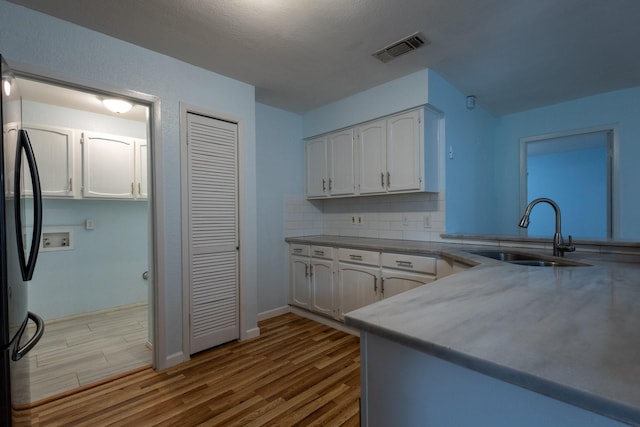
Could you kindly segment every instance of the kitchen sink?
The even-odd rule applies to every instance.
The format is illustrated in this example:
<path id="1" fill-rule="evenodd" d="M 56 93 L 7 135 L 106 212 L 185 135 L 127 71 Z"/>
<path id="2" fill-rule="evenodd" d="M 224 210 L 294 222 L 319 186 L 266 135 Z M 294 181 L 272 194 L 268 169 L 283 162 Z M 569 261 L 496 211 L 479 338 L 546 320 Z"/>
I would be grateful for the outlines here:
<path id="1" fill-rule="evenodd" d="M 550 267 L 579 266 L 585 266 L 585 264 L 572 261 L 546 258 L 537 255 L 500 250 L 490 250 L 471 250 L 465 251 L 473 254 L 490 258 L 497 260 L 519 265 L 530 266 Z"/>

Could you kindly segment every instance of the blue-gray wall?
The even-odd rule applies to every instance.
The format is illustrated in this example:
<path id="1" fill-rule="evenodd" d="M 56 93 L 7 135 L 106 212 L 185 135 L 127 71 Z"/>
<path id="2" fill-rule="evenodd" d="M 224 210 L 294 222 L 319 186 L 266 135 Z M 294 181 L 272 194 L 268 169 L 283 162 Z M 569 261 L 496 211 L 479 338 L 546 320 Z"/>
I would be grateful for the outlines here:
<path id="1" fill-rule="evenodd" d="M 476 231 L 497 234 L 517 235 L 518 231 L 517 222 L 524 208 L 520 206 L 519 191 L 519 174 L 520 138 L 608 125 L 616 126 L 619 131 L 616 151 L 614 155 L 617 160 L 617 173 L 614 177 L 617 188 L 619 203 L 614 221 L 614 239 L 640 241 L 640 186 L 640 169 L 637 164 L 640 157 L 640 87 L 587 97 L 532 110 L 500 117 L 496 131 L 493 166 L 495 170 L 493 189 L 494 198 L 489 203 L 495 220 L 490 229 Z"/>
<path id="2" fill-rule="evenodd" d="M 302 116 L 257 103 L 256 108 L 256 123 L 257 181 L 258 253 L 258 314 L 288 305 L 288 265 L 287 246 L 284 240 L 284 209 L 286 196 L 304 194 L 305 170 L 304 147 L 302 141 Z"/>

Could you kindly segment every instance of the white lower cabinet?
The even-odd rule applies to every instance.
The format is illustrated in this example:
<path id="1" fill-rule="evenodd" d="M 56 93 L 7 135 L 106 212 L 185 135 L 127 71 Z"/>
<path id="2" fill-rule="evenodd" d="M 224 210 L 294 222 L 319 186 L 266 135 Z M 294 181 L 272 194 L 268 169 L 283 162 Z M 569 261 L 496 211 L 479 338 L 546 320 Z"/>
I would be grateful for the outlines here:
<path id="1" fill-rule="evenodd" d="M 345 313 L 374 303 L 378 301 L 435 281 L 438 277 L 438 270 L 442 264 L 443 259 L 427 256 L 377 252 L 364 250 L 299 244 L 290 244 L 290 304 L 302 308 L 343 321 Z"/>
<path id="2" fill-rule="evenodd" d="M 335 272 L 333 256 L 333 248 L 320 246 L 298 245 L 290 245 L 290 303 L 298 307 L 310 310 L 323 315 L 334 317 L 336 313 L 334 276 Z"/>
<path id="3" fill-rule="evenodd" d="M 340 309 L 339 318 L 343 320 L 344 314 L 357 309 L 376 302 L 382 297 L 379 288 L 380 271 L 379 267 L 368 266 L 344 263 L 339 263 L 340 285 Z"/>
<path id="4" fill-rule="evenodd" d="M 333 317 L 335 313 L 334 306 L 334 265 L 333 261 L 325 260 L 312 259 L 311 264 L 311 298 L 312 310 L 321 314 Z"/>
<path id="5" fill-rule="evenodd" d="M 429 283 L 435 281 L 436 277 L 430 275 L 404 272 L 395 270 L 385 269 L 383 267 L 381 274 L 381 288 L 384 299 L 407 291 Z"/>
<path id="6" fill-rule="evenodd" d="M 310 297 L 309 280 L 309 261 L 308 257 L 291 256 L 290 267 L 291 289 L 291 295 L 290 299 L 292 304 L 302 308 L 309 308 Z"/>
<path id="7" fill-rule="evenodd" d="M 376 302 L 381 298 L 380 279 L 380 253 L 377 252 L 342 248 L 338 248 L 339 268 L 339 318 L 343 320 L 344 314 L 354 310 Z"/>
<path id="8" fill-rule="evenodd" d="M 434 257 L 430 257 L 390 253 L 383 253 L 381 259 L 381 283 L 382 293 L 384 298 L 390 297 L 434 281 L 436 278 L 438 259 Z"/>

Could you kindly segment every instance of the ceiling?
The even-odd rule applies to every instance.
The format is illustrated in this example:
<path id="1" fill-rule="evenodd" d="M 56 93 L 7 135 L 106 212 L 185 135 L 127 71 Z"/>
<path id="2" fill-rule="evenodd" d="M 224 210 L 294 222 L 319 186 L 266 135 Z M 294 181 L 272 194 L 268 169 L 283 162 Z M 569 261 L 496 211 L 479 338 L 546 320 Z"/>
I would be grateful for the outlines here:
<path id="1" fill-rule="evenodd" d="M 640 40 L 640 1 L 635 0 L 419 0 L 282 0 L 10 0 L 16 3 L 164 54 L 255 86 L 257 102 L 298 113 L 302 113 L 361 91 L 425 68 L 433 69 L 464 93 L 476 95 L 479 104 L 496 116 L 604 92 L 640 85 L 640 56 L 637 45 Z M 372 57 L 371 53 L 417 31 L 421 31 L 431 44 L 384 64 Z"/>

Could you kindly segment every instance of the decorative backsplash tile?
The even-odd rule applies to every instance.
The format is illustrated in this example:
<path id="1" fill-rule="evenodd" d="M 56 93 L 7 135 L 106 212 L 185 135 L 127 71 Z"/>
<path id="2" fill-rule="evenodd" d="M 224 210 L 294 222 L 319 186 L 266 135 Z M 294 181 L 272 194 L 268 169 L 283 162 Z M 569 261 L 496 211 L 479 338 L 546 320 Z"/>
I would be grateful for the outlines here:
<path id="1" fill-rule="evenodd" d="M 404 240 L 441 241 L 440 234 L 445 232 L 445 208 L 444 193 L 419 193 L 318 200 L 307 200 L 302 196 L 288 196 L 285 200 L 285 233 L 287 237 L 322 234 L 327 235 L 400 239 Z"/>

